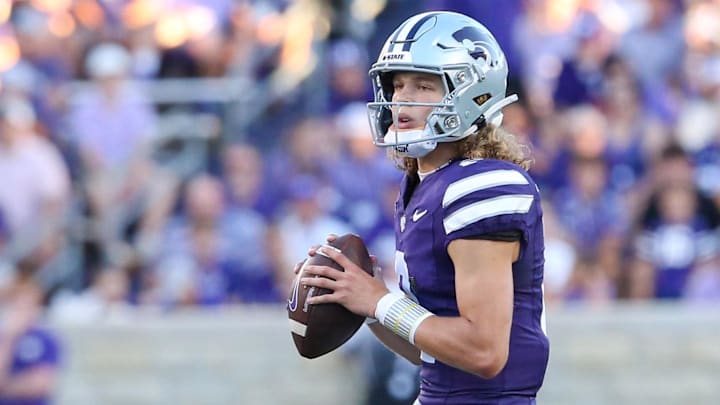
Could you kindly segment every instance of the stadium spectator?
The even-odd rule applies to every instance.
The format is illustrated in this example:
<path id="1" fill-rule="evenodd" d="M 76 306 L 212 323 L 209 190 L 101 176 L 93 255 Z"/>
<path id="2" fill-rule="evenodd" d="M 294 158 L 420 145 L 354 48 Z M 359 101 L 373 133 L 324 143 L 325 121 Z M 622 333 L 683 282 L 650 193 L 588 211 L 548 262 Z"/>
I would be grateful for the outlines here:
<path id="1" fill-rule="evenodd" d="M 5 97 L 0 102 L 0 170 L 3 180 L 3 186 L 0 190 L 0 210 L 3 214 L 3 219 L 6 237 L 6 248 L 1 252 L 11 260 L 20 260 L 46 242 L 60 235 L 63 231 L 71 196 L 70 181 L 68 171 L 56 147 L 45 138 L 38 136 L 34 131 L 35 115 L 31 105 L 26 99 L 14 97 Z"/>
<path id="2" fill-rule="evenodd" d="M 647 14 L 642 16 L 638 27 L 632 29 L 619 39 L 618 46 L 618 51 L 623 58 L 627 60 L 634 74 L 646 89 L 653 89 L 659 87 L 667 87 L 672 80 L 676 80 L 681 70 L 686 48 L 682 33 L 682 15 L 678 12 L 679 8 L 675 0 L 651 0 L 646 2 L 647 8 Z"/>
<path id="3" fill-rule="evenodd" d="M 222 166 L 222 177 L 224 181 L 230 208 L 249 209 L 255 210 L 268 219 L 274 216 L 280 202 L 277 193 L 280 191 L 267 180 L 267 164 L 256 147 L 247 143 L 229 143 L 223 146 L 221 154 Z"/>
<path id="4" fill-rule="evenodd" d="M 581 257 L 575 263 L 562 295 L 564 302 L 581 302 L 587 305 L 601 305 L 610 303 L 617 297 L 617 281 L 611 276 L 603 265 L 602 260 L 596 257 Z"/>
<path id="5" fill-rule="evenodd" d="M 717 227 L 707 221 L 701 213 L 696 189 L 691 184 L 671 183 L 659 191 L 656 197 L 658 216 L 654 220 L 648 221 L 635 240 L 635 258 L 631 271 L 630 293 L 632 298 L 647 298 L 678 299 L 686 296 L 688 281 L 700 269 L 714 264 L 720 253 L 720 246 Z"/>
<path id="6" fill-rule="evenodd" d="M 597 18 L 591 15 L 585 15 L 578 19 L 573 29 L 576 39 L 576 50 L 564 59 L 554 87 L 553 98 L 555 108 L 562 109 L 575 105 L 596 103 L 602 94 L 603 76 L 603 66 L 612 48 L 607 30 Z"/>
<path id="7" fill-rule="evenodd" d="M 367 122 L 367 113 L 365 104 L 356 102 L 347 106 L 336 115 L 334 121 L 334 132 L 340 138 L 344 140 L 341 158 L 337 162 L 327 173 L 333 186 L 338 192 L 342 200 L 338 214 L 345 219 L 370 243 L 374 233 L 378 232 L 380 228 L 389 226 L 392 230 L 392 223 L 382 223 L 383 219 L 382 204 L 389 204 L 378 191 L 386 188 L 388 184 L 399 179 L 398 173 L 390 163 L 386 153 L 373 145 L 372 138 Z M 357 174 L 363 172 L 363 177 Z"/>
<path id="8" fill-rule="evenodd" d="M 3 318 L 0 324 L 0 405 L 23 405 L 28 404 L 39 405 L 50 404 L 58 379 L 62 357 L 62 348 L 56 334 L 42 323 L 43 297 L 39 287 L 30 278 L 19 278 L 14 281 L 14 285 L 9 295 L 2 298 Z"/>
<path id="9" fill-rule="evenodd" d="M 564 58 L 571 56 L 575 45 L 571 35 L 569 34 L 575 18 L 577 3 L 559 12 L 559 8 L 553 8 L 552 1 L 544 0 L 523 2 L 524 12 L 517 18 L 512 35 L 512 46 L 516 51 L 521 69 L 518 73 L 523 87 L 526 91 L 527 103 L 529 109 L 534 116 L 543 117 L 553 112 L 553 105 L 552 101 L 553 89 Z"/>
<path id="10" fill-rule="evenodd" d="M 150 158 L 152 143 L 156 136 L 156 111 L 144 94 L 129 81 L 131 57 L 126 48 L 118 43 L 101 43 L 91 48 L 85 60 L 85 69 L 91 80 L 91 86 L 74 94 L 68 117 L 70 125 L 70 136 L 79 153 L 82 164 L 80 183 L 89 220 L 89 242 L 99 253 L 97 258 L 88 258 L 88 266 L 94 271 L 108 264 L 115 265 L 126 259 L 115 257 L 135 253 L 130 245 L 157 232 L 173 204 L 177 186 L 176 176 L 159 168 Z"/>
<path id="11" fill-rule="evenodd" d="M 267 227 L 265 219 L 259 213 L 247 208 L 237 208 L 229 211 L 225 205 L 222 184 L 216 177 L 200 176 L 189 181 L 185 190 L 183 211 L 170 220 L 165 229 L 161 250 L 151 276 L 152 282 L 144 301 L 170 306 L 195 304 L 202 305 L 216 305 L 233 302 L 268 302 L 276 299 L 269 258 L 266 253 Z"/>
<path id="12" fill-rule="evenodd" d="M 342 234 L 352 232 L 353 228 L 340 218 L 330 213 L 327 203 L 334 198 L 335 191 L 327 183 L 316 177 L 308 175 L 294 177 L 289 186 L 286 210 L 279 214 L 271 229 L 271 250 L 270 255 L 274 260 L 276 278 L 280 291 L 289 291 L 294 276 L 292 269 L 298 257 L 303 257 L 307 255 L 308 244 L 322 243 L 329 233 Z"/>
<path id="13" fill-rule="evenodd" d="M 662 190 L 675 184 L 688 185 L 692 186 L 697 196 L 698 208 L 704 219 L 711 227 L 720 226 L 720 214 L 718 210 L 718 206 L 714 204 L 713 198 L 697 186 L 696 168 L 691 156 L 677 143 L 671 142 L 664 147 L 651 163 L 651 167 L 646 177 L 643 210 L 635 217 L 643 227 L 659 217 L 658 199 L 656 195 Z"/>
<path id="14" fill-rule="evenodd" d="M 73 137 L 81 153 L 85 170 L 113 172 L 122 169 L 133 162 L 149 144 L 155 132 L 156 114 L 148 99 L 142 92 L 127 81 L 131 62 L 131 57 L 126 48 L 116 43 L 102 43 L 93 47 L 89 52 L 85 62 L 85 69 L 95 85 L 75 95 L 72 101 L 72 110 L 69 115 Z"/>
<path id="15" fill-rule="evenodd" d="M 275 150 L 267 158 L 274 163 L 270 168 L 269 181 L 281 190 L 286 191 L 295 175 L 305 175 L 314 176 L 326 181 L 331 167 L 336 164 L 340 156 L 339 137 L 333 133 L 330 122 L 317 118 L 305 118 L 288 129 L 288 134 L 284 142 L 276 144 Z"/>
<path id="16" fill-rule="evenodd" d="M 329 74 L 330 80 L 328 85 L 329 89 L 328 112 L 332 114 L 338 113 L 351 104 L 360 101 L 369 101 L 372 97 L 371 91 L 366 85 L 366 73 L 369 66 L 369 58 L 365 49 L 355 41 L 347 39 L 334 42 L 329 47 L 328 54 Z"/>
<path id="17" fill-rule="evenodd" d="M 646 107 L 637 81 L 633 76 L 626 62 L 614 54 L 605 60 L 603 77 L 602 92 L 599 102 L 599 108 L 606 117 L 607 146 L 606 151 L 606 157 L 609 167 L 608 179 L 610 187 L 618 191 L 627 192 L 632 192 L 632 188 L 644 174 L 646 167 L 646 159 L 654 153 L 654 148 L 666 140 L 664 136 L 656 136 L 652 131 L 659 122 L 659 113 L 652 111 L 650 107 Z"/>
<path id="18" fill-rule="evenodd" d="M 643 208 L 637 215 L 637 224 L 633 239 L 634 254 L 628 270 L 628 285 L 629 295 L 634 298 L 682 298 L 688 278 L 700 267 L 712 266 L 718 254 L 720 221 L 720 210 L 711 198 L 698 188 L 695 178 L 695 171 L 691 158 L 679 145 L 671 143 L 664 148 L 653 164 L 652 171 L 649 175 L 649 189 Z"/>
<path id="19" fill-rule="evenodd" d="M 127 272 L 121 268 L 112 268 L 108 267 L 94 274 L 95 278 L 88 288 L 75 292 L 64 290 L 55 294 L 48 308 L 48 316 L 52 321 L 65 324 L 123 323 L 127 323 L 132 320 L 133 309 L 130 303 L 130 282 Z"/>
<path id="20" fill-rule="evenodd" d="M 582 270 L 593 270 L 599 267 L 604 271 L 607 278 L 615 282 L 620 272 L 621 241 L 627 228 L 622 202 L 617 194 L 607 188 L 607 163 L 599 157 L 585 157 L 577 156 L 570 167 L 571 177 L 570 185 L 557 193 L 553 204 L 560 222 L 568 234 L 573 235 L 572 242 L 575 250 L 587 266 Z M 607 220 L 613 218 L 612 222 Z"/>
<path id="21" fill-rule="evenodd" d="M 545 262 L 544 285 L 545 298 L 548 305 L 563 305 L 567 296 L 568 286 L 572 277 L 573 271 L 577 267 L 578 253 L 573 243 L 572 235 L 560 225 L 556 213 L 551 204 L 547 204 L 544 208 L 543 216 L 545 228 L 544 230 L 545 246 Z"/>

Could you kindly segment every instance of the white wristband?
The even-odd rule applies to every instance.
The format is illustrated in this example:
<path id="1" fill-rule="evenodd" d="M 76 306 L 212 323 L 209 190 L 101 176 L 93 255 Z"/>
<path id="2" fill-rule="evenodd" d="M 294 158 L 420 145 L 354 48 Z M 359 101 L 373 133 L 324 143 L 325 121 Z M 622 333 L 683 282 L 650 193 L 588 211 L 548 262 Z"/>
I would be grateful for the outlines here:
<path id="1" fill-rule="evenodd" d="M 384 320 L 392 305 L 406 296 L 402 293 L 388 293 L 381 298 L 376 305 L 375 318 L 379 321 L 384 324 Z"/>
<path id="2" fill-rule="evenodd" d="M 418 327 L 422 322 L 433 314 L 423 307 L 403 294 L 397 293 L 388 293 L 379 300 L 376 307 L 375 317 L 381 324 L 406 340 L 414 345 L 414 336 Z"/>

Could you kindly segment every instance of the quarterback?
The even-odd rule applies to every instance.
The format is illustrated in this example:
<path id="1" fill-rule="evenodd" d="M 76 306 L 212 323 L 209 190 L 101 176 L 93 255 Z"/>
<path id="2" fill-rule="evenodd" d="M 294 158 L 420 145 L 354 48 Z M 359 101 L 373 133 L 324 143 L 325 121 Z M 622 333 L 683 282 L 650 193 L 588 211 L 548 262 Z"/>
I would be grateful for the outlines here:
<path id="1" fill-rule="evenodd" d="M 490 32 L 480 23 L 464 15 L 448 12 L 428 12 L 408 18 L 390 35 L 370 71 L 376 99 L 367 106 L 375 144 L 390 149 L 405 174 L 396 203 L 395 225 L 396 243 L 395 271 L 397 284 L 385 286 L 380 277 L 372 278 L 340 253 L 319 247 L 346 269 L 342 272 L 323 266 L 305 266 L 306 274 L 326 277 L 303 277 L 302 284 L 332 289 L 333 293 L 312 298 L 311 304 L 336 302 L 369 319 L 370 328 L 384 344 L 416 364 L 421 364 L 421 392 L 415 404 L 533 404 L 543 381 L 550 353 L 544 325 L 543 280 L 544 254 L 542 212 L 538 188 L 526 171 L 531 161 L 525 148 L 500 128 L 503 108 L 517 99 L 516 95 L 506 96 L 507 65 L 503 52 Z"/>

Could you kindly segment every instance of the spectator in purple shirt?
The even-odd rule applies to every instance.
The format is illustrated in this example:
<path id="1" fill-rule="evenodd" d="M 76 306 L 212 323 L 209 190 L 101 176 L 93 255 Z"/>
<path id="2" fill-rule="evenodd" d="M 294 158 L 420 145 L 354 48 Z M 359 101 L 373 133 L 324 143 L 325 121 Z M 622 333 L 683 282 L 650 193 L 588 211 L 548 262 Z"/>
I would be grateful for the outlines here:
<path id="1" fill-rule="evenodd" d="M 224 199 L 222 184 L 218 178 L 205 175 L 192 179 L 188 184 L 184 194 L 184 208 L 181 213 L 170 220 L 165 229 L 162 246 L 151 278 L 154 282 L 144 300 L 170 306 L 186 304 L 215 305 L 233 302 L 265 302 L 275 300 L 274 282 L 270 268 L 270 258 L 262 253 L 269 251 L 266 246 L 267 224 L 260 214 L 248 208 L 227 209 Z"/>
<path id="2" fill-rule="evenodd" d="M 145 95 L 127 81 L 131 62 L 129 53 L 122 45 L 110 43 L 103 43 L 91 49 L 85 62 L 85 68 L 94 86 L 83 92 L 79 92 L 73 101 L 69 118 L 74 138 L 82 156 L 85 167 L 92 170 L 112 170 L 127 165 L 150 141 L 155 129 L 156 113 Z"/>
<path id="3" fill-rule="evenodd" d="M 55 334 L 40 324 L 42 293 L 32 280 L 16 280 L 10 294 L 1 305 L 3 316 L 0 325 L 0 405 L 44 405 L 50 403 L 57 379 L 60 365 L 61 347 Z"/>
<path id="4" fill-rule="evenodd" d="M 685 297 L 688 282 L 701 268 L 710 266 L 719 258 L 720 242 L 718 231 L 702 214 L 697 192 L 693 185 L 687 184 L 673 183 L 659 191 L 657 197 L 658 217 L 648 223 L 636 237 L 634 241 L 635 252 L 630 282 L 630 290 L 632 298 L 658 298 L 675 299 Z"/>

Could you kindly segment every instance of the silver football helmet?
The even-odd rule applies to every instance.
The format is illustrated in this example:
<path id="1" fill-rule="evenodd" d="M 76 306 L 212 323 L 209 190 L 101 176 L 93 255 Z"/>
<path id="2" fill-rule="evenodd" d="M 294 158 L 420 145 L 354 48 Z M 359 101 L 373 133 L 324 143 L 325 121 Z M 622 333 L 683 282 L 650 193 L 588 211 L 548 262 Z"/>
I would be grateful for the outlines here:
<path id="1" fill-rule="evenodd" d="M 402 156 L 421 157 L 434 150 L 438 142 L 453 142 L 470 135 L 486 124 L 500 125 L 502 121 L 502 108 L 517 100 L 517 95 L 505 97 L 508 69 L 504 54 L 490 31 L 474 19 L 461 14 L 443 11 L 422 13 L 409 18 L 390 35 L 369 72 L 374 87 L 374 102 L 368 103 L 368 114 L 375 144 L 384 147 L 394 147 Z M 428 73 L 442 76 L 446 95 L 439 103 L 393 102 L 392 74 L 399 71 Z M 393 116 L 391 109 L 414 106 L 433 107 L 427 119 L 423 130 L 398 131 L 398 117 Z"/>

